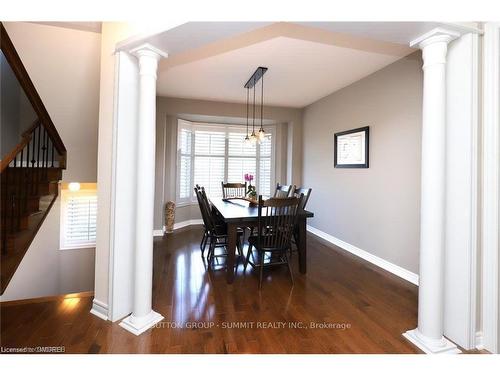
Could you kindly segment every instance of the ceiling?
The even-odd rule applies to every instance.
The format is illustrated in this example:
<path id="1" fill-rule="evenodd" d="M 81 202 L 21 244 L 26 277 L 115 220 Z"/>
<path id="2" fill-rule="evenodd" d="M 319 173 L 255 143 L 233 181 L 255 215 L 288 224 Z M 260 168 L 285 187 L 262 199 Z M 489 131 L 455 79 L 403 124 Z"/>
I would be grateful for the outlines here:
<path id="1" fill-rule="evenodd" d="M 32 22 L 39 24 L 66 28 L 84 31 L 94 32 L 97 33 L 101 33 L 102 26 L 102 22 Z"/>
<path id="2" fill-rule="evenodd" d="M 302 22 L 295 23 L 282 22 L 190 22 L 151 36 L 132 38 L 119 44 L 116 49 L 129 49 L 146 42 L 168 53 L 169 57 L 160 61 L 157 85 L 158 95 L 173 97 L 243 103 L 246 99 L 246 90 L 242 87 L 258 66 L 269 67 L 265 77 L 265 105 L 270 105 L 301 108 L 359 80 L 415 51 L 408 46 L 411 40 L 443 24 L 431 22 Z M 469 31 L 475 25 L 455 24 L 446 24 L 445 27 Z"/>
<path id="3" fill-rule="evenodd" d="M 244 102 L 246 98 L 246 90 L 242 87 L 258 66 L 264 66 L 269 68 L 264 77 L 265 105 L 296 107 L 303 107 L 374 72 L 399 59 L 400 56 L 369 52 L 285 37 L 277 37 L 269 40 L 214 56 L 171 67 L 158 76 L 157 87 L 158 95 L 172 97 L 191 98 L 231 102 Z M 257 98 L 261 94 L 257 89 Z"/>

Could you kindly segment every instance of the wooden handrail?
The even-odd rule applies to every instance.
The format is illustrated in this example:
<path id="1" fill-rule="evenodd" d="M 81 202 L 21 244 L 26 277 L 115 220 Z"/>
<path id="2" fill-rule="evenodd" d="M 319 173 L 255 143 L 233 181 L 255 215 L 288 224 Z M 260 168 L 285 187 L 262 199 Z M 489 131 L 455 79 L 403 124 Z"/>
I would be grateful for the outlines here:
<path id="1" fill-rule="evenodd" d="M 6 155 L 6 157 L 1 160 L 1 167 L 0 172 L 3 172 L 14 159 L 25 147 L 31 140 L 33 138 L 30 136 L 26 137 L 24 137 L 22 141 L 10 152 Z"/>
<path id="2" fill-rule="evenodd" d="M 14 159 L 25 147 L 31 140 L 33 131 L 37 128 L 40 122 L 37 118 L 29 128 L 22 133 L 22 137 L 21 141 L 17 144 L 13 150 L 11 151 L 1 160 L 0 173 L 3 172 Z"/>
<path id="3" fill-rule="evenodd" d="M 62 156 L 61 167 L 65 168 L 66 153 L 66 149 L 63 142 L 58 133 L 56 128 L 49 115 L 17 52 L 12 42 L 7 33 L 3 23 L 0 22 L 0 39 L 1 49 L 6 59 L 24 91 L 35 111 L 41 124 L 45 128 L 57 151 Z"/>

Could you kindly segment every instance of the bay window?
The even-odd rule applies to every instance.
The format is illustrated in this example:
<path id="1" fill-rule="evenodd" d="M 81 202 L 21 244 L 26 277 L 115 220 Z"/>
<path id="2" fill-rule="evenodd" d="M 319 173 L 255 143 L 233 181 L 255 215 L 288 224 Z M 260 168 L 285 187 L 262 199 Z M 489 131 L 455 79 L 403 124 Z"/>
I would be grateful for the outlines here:
<path id="1" fill-rule="evenodd" d="M 244 182 L 244 174 L 248 173 L 254 175 L 253 185 L 257 186 L 258 194 L 269 196 L 274 185 L 274 154 L 275 130 L 274 126 L 266 126 L 266 138 L 259 144 L 245 144 L 244 139 L 247 127 L 239 125 L 226 125 L 195 123 L 179 119 L 178 128 L 177 169 L 177 204 L 185 204 L 195 202 L 193 187 L 197 184 L 204 187 L 210 197 L 222 197 L 221 182 Z"/>

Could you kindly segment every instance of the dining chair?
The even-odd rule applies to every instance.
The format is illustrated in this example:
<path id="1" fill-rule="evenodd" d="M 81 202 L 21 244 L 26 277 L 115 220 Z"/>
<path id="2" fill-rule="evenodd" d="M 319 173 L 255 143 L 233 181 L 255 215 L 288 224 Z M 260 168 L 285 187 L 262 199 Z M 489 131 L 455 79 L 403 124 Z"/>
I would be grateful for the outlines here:
<path id="1" fill-rule="evenodd" d="M 246 196 L 247 190 L 247 183 L 227 183 L 221 182 L 223 197 L 224 199 L 231 198 L 243 198 Z"/>
<path id="2" fill-rule="evenodd" d="M 289 197 L 291 193 L 295 188 L 295 185 L 281 185 L 278 183 L 277 182 L 276 189 L 274 195 L 275 198 L 282 198 Z"/>
<path id="3" fill-rule="evenodd" d="M 206 229 L 206 244 L 208 241 L 209 248 L 207 258 L 208 267 L 210 267 L 214 259 L 221 257 L 227 257 L 228 236 L 227 231 L 227 227 L 224 222 L 220 222 L 215 214 L 210 202 L 206 194 L 204 187 L 199 188 L 195 188 L 198 200 L 201 203 L 200 208 L 204 225 Z M 239 256 L 242 256 L 242 241 L 243 231 L 238 229 L 236 245 Z M 226 251 L 220 254 L 216 254 L 215 250 L 218 248 L 222 248 Z M 236 262 L 236 267 L 238 266 Z"/>
<path id="4" fill-rule="evenodd" d="M 203 215 L 203 203 L 200 196 L 199 191 L 201 191 L 201 187 L 197 184 L 194 189 L 197 199 L 200 210 L 202 214 L 203 227 L 204 231 L 200 245 L 201 255 L 203 258 L 204 256 L 204 251 L 205 251 L 208 239 L 208 229 L 207 225 L 205 221 L 205 217 Z"/>
<path id="5" fill-rule="evenodd" d="M 305 210 L 306 206 L 311 194 L 312 190 L 311 188 L 303 188 L 299 187 L 294 189 L 293 194 L 294 197 L 300 198 L 300 200 L 298 210 L 300 212 L 304 210 Z M 298 241 L 298 230 L 299 232 L 298 224 L 296 224 L 294 230 L 293 237 L 293 241 L 292 241 L 297 247 Z M 290 247 L 290 255 L 291 257 L 293 251 L 293 247 L 291 245 Z"/>
<path id="6" fill-rule="evenodd" d="M 295 188 L 293 192 L 293 196 L 299 198 L 301 197 L 301 194 L 303 196 L 301 201 L 299 205 L 299 209 L 305 210 L 305 208 L 310 197 L 312 190 L 311 188 L 304 188 L 298 187 L 300 188 Z"/>
<path id="7" fill-rule="evenodd" d="M 294 197 L 280 198 L 271 198 L 264 201 L 260 194 L 258 208 L 258 225 L 257 234 L 249 236 L 249 245 L 244 268 L 249 264 L 254 268 L 259 268 L 259 291 L 262 286 L 263 272 L 264 268 L 277 265 L 287 265 L 292 283 L 293 285 L 293 276 L 287 253 L 291 245 L 291 241 L 297 218 L 298 208 L 301 198 Z M 253 248 L 255 248 L 258 256 L 258 263 L 249 259 L 253 257 Z M 265 263 L 265 254 L 269 254 L 269 262 Z"/>

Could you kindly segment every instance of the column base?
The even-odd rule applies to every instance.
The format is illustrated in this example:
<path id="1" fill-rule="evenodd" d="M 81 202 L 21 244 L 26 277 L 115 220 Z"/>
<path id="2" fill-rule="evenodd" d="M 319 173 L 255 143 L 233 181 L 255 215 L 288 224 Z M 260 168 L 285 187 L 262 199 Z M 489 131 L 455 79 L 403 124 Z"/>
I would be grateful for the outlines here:
<path id="1" fill-rule="evenodd" d="M 140 335 L 141 334 L 165 318 L 162 315 L 152 310 L 149 314 L 143 317 L 138 318 L 131 315 L 126 318 L 119 323 L 120 326 L 130 332 L 136 335 Z"/>
<path id="2" fill-rule="evenodd" d="M 403 333 L 403 336 L 409 341 L 427 354 L 458 354 L 462 352 L 456 345 L 444 337 L 439 340 L 431 339 L 424 336 L 418 332 L 418 329 L 414 329 Z"/>

